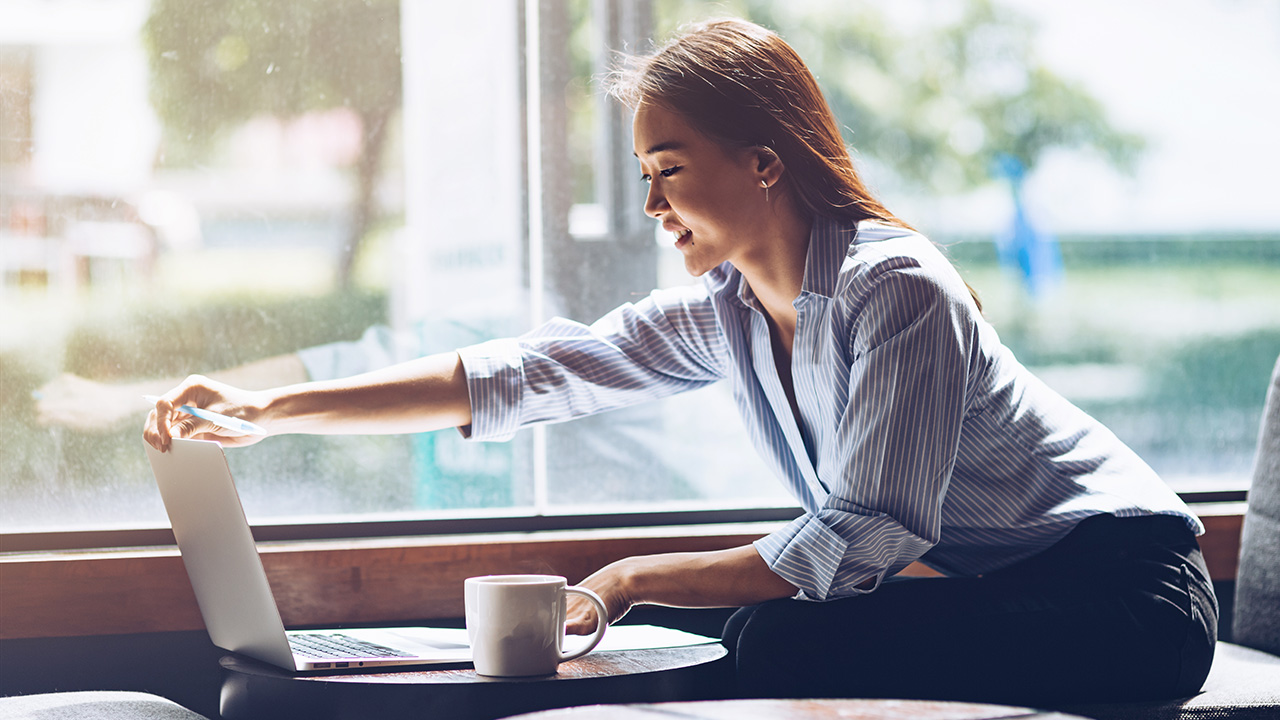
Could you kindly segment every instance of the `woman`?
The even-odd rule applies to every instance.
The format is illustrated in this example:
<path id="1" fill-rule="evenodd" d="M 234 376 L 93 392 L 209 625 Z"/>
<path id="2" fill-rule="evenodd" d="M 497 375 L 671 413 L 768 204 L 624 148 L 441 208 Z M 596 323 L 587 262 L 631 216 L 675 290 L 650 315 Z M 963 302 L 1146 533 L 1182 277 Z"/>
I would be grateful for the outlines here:
<path id="1" fill-rule="evenodd" d="M 741 607 L 724 630 L 745 693 L 762 695 L 935 697 L 1043 704 L 1181 696 L 1198 691 L 1212 658 L 1217 608 L 1196 540 L 1202 525 L 1145 464 L 1114 435 L 1031 376 L 1001 344 L 966 285 L 936 248 L 877 203 L 862 185 L 816 82 L 794 51 L 773 33 L 747 22 L 726 19 L 697 26 L 612 77 L 611 92 L 633 108 L 635 154 L 649 189 L 644 210 L 663 224 L 701 287 L 656 292 L 635 306 L 625 305 L 589 327 L 557 319 L 517 340 L 495 341 L 344 380 L 247 393 L 195 376 L 160 400 L 144 431 L 148 441 L 164 450 L 171 437 L 211 437 L 232 445 L 249 441 L 172 410 L 185 402 L 244 417 L 277 433 L 403 433 L 459 426 L 474 439 L 506 439 L 522 426 L 600 412 L 729 378 L 754 444 L 805 510 L 801 518 L 752 545 L 729 550 L 629 558 L 601 569 L 583 583 L 604 597 L 612 622 L 637 603 Z M 892 575 L 918 559 L 945 577 L 891 582 Z M 595 621 L 583 608 L 572 607 L 569 628 L 585 633 Z"/>

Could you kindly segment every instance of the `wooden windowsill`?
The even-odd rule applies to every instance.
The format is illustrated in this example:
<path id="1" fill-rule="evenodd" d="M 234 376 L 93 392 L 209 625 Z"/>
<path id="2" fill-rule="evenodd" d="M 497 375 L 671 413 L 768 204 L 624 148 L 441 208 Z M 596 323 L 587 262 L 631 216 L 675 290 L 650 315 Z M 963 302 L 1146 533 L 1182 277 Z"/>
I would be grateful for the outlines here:
<path id="1" fill-rule="evenodd" d="M 388 623 L 463 616 L 462 581 L 474 575 L 520 572 L 560 574 L 574 583 L 605 564 L 630 555 L 683 551 L 716 550 L 748 544 L 779 526 L 776 522 L 746 524 L 560 531 L 484 535 L 408 537 L 259 544 L 260 554 L 286 626 Z M 133 633 L 203 629 L 203 622 L 176 547 L 85 552 L 27 553 L 0 556 L 0 639 Z"/>
<path id="2" fill-rule="evenodd" d="M 717 550 L 748 544 L 779 526 L 778 522 L 740 524 L 559 531 L 508 534 L 432 536 L 260 544 L 261 557 L 286 626 L 419 622 L 424 620 L 462 617 L 462 580 L 475 575 L 516 572 L 554 573 L 575 582 L 604 565 L 627 556 L 668 552 Z M 0 556 L 0 639 L 119 634 L 203 629 L 203 624 L 180 557 L 175 547 L 84 552 L 25 553 Z M 1215 580 L 1235 577 L 1243 504 L 1196 507 L 1208 530 L 1200 542 Z M 920 575 L 932 572 L 915 564 L 905 572 Z"/>

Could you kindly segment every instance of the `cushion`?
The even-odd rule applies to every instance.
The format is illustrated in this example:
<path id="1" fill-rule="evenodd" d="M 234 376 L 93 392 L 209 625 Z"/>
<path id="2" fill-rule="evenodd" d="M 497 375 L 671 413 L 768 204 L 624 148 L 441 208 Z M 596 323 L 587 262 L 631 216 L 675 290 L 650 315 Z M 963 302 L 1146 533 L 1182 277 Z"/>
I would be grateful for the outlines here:
<path id="1" fill-rule="evenodd" d="M 1096 720 L 1206 720 L 1224 718 L 1242 718 L 1264 720 L 1280 719 L 1280 657 L 1242 646 L 1221 642 L 1216 645 L 1214 661 L 1202 692 L 1184 700 L 1073 706 L 1054 709 Z"/>
<path id="2" fill-rule="evenodd" d="M 1241 556 L 1238 570 L 1232 631 L 1233 641 L 1280 656 L 1280 362 L 1278 360 L 1267 395 L 1255 459 L 1254 473 L 1241 538 Z"/>
<path id="3" fill-rule="evenodd" d="M 146 693 L 115 691 L 86 691 L 16 696 L 0 698 L 0 719 L 7 720 L 208 720 L 204 716 L 189 710 L 167 699 Z"/>

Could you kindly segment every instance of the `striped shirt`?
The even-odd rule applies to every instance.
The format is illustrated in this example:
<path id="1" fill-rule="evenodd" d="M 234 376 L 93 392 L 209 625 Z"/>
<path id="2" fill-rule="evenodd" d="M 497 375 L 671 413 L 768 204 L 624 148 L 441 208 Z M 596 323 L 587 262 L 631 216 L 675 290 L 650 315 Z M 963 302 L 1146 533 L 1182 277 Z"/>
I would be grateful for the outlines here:
<path id="1" fill-rule="evenodd" d="M 980 314 L 957 272 L 930 241 L 908 230 L 864 222 L 855 227 L 821 219 L 814 222 L 797 311 L 791 366 L 797 418 L 778 378 L 765 313 L 740 273 L 727 263 L 706 274 L 700 286 L 656 291 L 640 303 L 624 305 L 590 326 L 557 318 L 517 339 L 491 341 L 461 351 L 473 405 L 472 438 L 507 440 L 521 427 L 602 412 L 729 379 L 753 444 L 805 511 L 795 521 L 756 542 L 756 549 L 774 571 L 801 589 L 797 597 L 820 600 L 868 592 L 916 559 L 947 575 L 976 575 L 1004 567 L 1049 547 L 1088 515 L 1182 515 L 1191 531 L 1203 533 L 1201 523 L 1145 463 L 1110 431 L 1053 391 L 1020 365 Z"/>

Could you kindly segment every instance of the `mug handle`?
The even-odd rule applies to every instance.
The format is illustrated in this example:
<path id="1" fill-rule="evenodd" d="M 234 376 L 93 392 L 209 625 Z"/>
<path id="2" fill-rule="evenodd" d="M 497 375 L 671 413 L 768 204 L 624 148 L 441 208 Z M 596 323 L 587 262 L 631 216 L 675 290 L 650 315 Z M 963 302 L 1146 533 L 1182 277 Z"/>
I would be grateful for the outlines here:
<path id="1" fill-rule="evenodd" d="M 576 594 L 586 597 L 595 607 L 599 621 L 596 630 L 584 647 L 570 653 L 561 652 L 559 661 L 563 662 L 575 659 L 586 654 L 595 648 L 602 639 L 607 626 L 607 612 L 600 597 L 592 591 L 578 586 L 568 586 L 564 588 L 566 594 Z"/>

